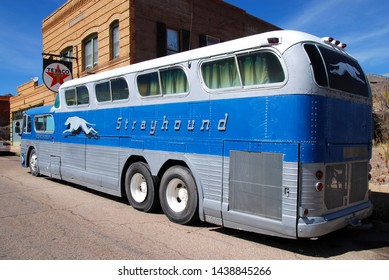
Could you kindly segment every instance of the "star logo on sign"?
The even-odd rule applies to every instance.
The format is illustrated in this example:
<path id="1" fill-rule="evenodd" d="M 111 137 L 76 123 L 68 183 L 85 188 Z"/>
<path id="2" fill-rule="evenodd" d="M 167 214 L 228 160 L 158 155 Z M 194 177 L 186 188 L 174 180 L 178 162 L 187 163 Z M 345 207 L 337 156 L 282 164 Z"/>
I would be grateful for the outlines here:
<path id="1" fill-rule="evenodd" d="M 50 87 L 52 87 L 57 84 L 61 85 L 62 84 L 63 84 L 65 79 L 71 75 L 62 72 L 59 65 L 57 65 L 56 69 L 52 69 L 52 71 L 47 71 L 46 74 L 50 76 L 52 79 L 52 81 Z"/>

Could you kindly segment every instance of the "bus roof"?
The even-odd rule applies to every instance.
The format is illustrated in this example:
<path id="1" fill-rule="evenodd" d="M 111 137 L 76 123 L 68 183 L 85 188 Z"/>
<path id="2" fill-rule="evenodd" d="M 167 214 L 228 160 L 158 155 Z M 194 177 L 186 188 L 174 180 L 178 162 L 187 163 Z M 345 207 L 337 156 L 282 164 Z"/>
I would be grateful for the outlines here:
<path id="1" fill-rule="evenodd" d="M 300 31 L 284 30 L 278 30 L 254 35 L 241 38 L 217 44 L 188 51 L 176 54 L 141 62 L 91 75 L 66 82 L 60 87 L 63 88 L 71 87 L 79 84 L 102 80 L 112 77 L 119 76 L 126 74 L 171 65 L 203 58 L 215 56 L 247 49 L 263 47 L 271 45 L 282 53 L 291 46 L 299 42 L 308 41 L 323 43 L 323 40 L 318 37 Z"/>
<path id="2" fill-rule="evenodd" d="M 31 108 L 25 111 L 26 113 L 30 115 L 34 115 L 45 114 L 50 113 L 51 109 L 52 109 L 53 105 L 46 105 L 48 106 L 44 106 Z"/>

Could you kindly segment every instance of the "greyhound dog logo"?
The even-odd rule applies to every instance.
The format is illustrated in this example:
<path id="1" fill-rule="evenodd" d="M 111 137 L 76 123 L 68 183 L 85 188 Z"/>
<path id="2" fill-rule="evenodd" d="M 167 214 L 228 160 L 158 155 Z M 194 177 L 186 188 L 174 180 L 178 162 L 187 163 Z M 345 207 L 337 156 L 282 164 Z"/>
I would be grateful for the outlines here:
<path id="1" fill-rule="evenodd" d="M 92 124 L 81 118 L 76 116 L 72 117 L 70 117 L 66 120 L 65 125 L 68 128 L 62 132 L 65 134 L 65 137 L 69 136 L 73 136 L 79 134 L 82 130 L 89 138 L 93 137 L 94 138 L 98 137 L 98 132 L 93 128 L 90 126 L 95 126 L 95 124 Z"/>
<path id="2" fill-rule="evenodd" d="M 358 76 L 360 76 L 360 72 L 354 67 L 349 64 L 342 62 L 340 62 L 336 64 L 329 64 L 334 67 L 336 68 L 332 70 L 329 71 L 333 74 L 335 74 L 341 76 L 345 74 L 346 72 L 353 78 L 365 84 L 365 82 Z"/>

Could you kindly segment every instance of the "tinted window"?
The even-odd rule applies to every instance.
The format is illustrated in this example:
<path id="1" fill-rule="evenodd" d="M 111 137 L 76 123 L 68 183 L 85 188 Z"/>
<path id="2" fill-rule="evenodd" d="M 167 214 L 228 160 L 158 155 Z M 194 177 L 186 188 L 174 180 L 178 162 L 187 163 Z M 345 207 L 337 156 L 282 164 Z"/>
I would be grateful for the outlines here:
<path id="1" fill-rule="evenodd" d="M 337 89 L 348 92 L 367 97 L 369 93 L 368 84 L 365 78 L 364 73 L 359 65 L 356 61 L 349 57 L 340 53 L 325 47 L 319 46 L 321 52 L 325 62 L 329 79 L 329 86 L 332 88 Z"/>
<path id="2" fill-rule="evenodd" d="M 86 86 L 80 86 L 76 88 L 77 96 L 77 105 L 88 105 L 89 103 L 89 94 L 88 90 Z"/>
<path id="3" fill-rule="evenodd" d="M 129 95 L 129 91 L 127 83 L 125 79 L 123 78 L 116 78 L 118 79 L 113 79 L 110 81 L 111 85 L 112 95 L 112 100 L 121 100 L 128 99 Z"/>
<path id="4" fill-rule="evenodd" d="M 315 80 L 318 85 L 328 87 L 366 97 L 369 95 L 369 88 L 363 72 L 359 64 L 354 59 L 339 52 L 323 46 L 317 46 L 313 44 L 305 44 L 304 48 L 311 62 Z"/>
<path id="5" fill-rule="evenodd" d="M 96 84 L 95 88 L 96 96 L 97 101 L 100 102 L 111 101 L 110 86 L 108 81 L 102 83 Z"/>
<path id="6" fill-rule="evenodd" d="M 74 89 L 69 89 L 65 91 L 65 97 L 66 105 L 69 106 L 75 106 L 77 104 L 76 101 L 76 90 Z"/>
<path id="7" fill-rule="evenodd" d="M 147 96 L 151 96 L 160 95 L 158 72 L 153 72 L 151 73 L 143 74 L 138 76 L 137 79 L 137 84 L 140 95 L 145 97 Z"/>
<path id="8" fill-rule="evenodd" d="M 88 90 L 86 86 L 80 86 L 73 89 L 67 89 L 65 92 L 65 98 L 66 104 L 67 106 L 71 106 L 88 105 L 89 103 L 89 94 Z"/>
<path id="9" fill-rule="evenodd" d="M 304 46 L 305 50 L 308 55 L 311 62 L 315 80 L 318 85 L 327 87 L 328 83 L 326 71 L 321 55 L 319 51 L 316 46 L 316 45 L 311 44 L 307 44 L 305 45 Z"/>

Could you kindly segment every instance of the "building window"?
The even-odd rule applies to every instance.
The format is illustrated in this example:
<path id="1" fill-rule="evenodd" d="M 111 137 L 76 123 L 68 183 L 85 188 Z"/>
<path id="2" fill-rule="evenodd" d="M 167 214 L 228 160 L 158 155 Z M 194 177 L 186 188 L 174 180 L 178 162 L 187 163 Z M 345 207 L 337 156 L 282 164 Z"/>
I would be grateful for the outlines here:
<path id="1" fill-rule="evenodd" d="M 221 42 L 220 39 L 212 36 L 206 35 L 200 35 L 199 38 L 199 46 L 202 47 L 216 44 Z"/>
<path id="2" fill-rule="evenodd" d="M 181 52 L 182 51 L 186 51 L 190 49 L 190 31 L 186 30 L 177 30 L 167 27 L 165 23 L 157 22 L 157 57 L 160 57 Z"/>
<path id="3" fill-rule="evenodd" d="M 112 23 L 110 28 L 111 42 L 111 59 L 115 59 L 115 58 L 119 57 L 119 49 L 120 51 L 119 44 L 119 20 L 118 22 L 117 20 Z"/>
<path id="4" fill-rule="evenodd" d="M 167 31 L 167 53 L 168 55 L 178 53 L 180 49 L 179 46 L 179 32 L 176 30 L 171 29 L 167 28 L 166 33 Z"/>
<path id="5" fill-rule="evenodd" d="M 60 56 L 61 54 L 61 60 L 64 61 L 72 62 L 72 59 L 69 57 L 73 57 L 73 47 L 72 46 L 65 48 L 62 52 L 61 50 Z"/>
<path id="6" fill-rule="evenodd" d="M 86 70 L 94 67 L 97 66 L 98 62 L 98 38 L 97 34 L 93 34 L 85 39 L 83 42 L 84 63 L 84 70 Z"/>
<path id="7" fill-rule="evenodd" d="M 207 35 L 206 37 L 207 39 L 207 44 L 208 46 L 220 43 L 220 39 L 218 38 Z"/>

